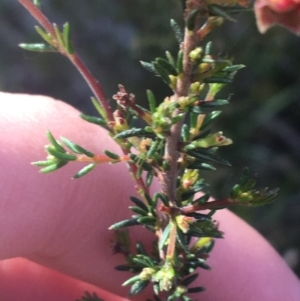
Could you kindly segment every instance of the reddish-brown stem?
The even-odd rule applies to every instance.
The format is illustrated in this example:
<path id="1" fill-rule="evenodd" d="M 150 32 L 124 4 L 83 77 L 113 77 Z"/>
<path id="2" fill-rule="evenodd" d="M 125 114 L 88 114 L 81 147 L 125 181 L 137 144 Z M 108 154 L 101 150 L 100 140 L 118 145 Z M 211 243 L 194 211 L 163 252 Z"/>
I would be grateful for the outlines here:
<path id="1" fill-rule="evenodd" d="M 89 86 L 95 96 L 100 103 L 104 110 L 105 110 L 107 118 L 110 121 L 114 121 L 112 110 L 106 98 L 104 90 L 98 81 L 96 80 L 77 54 L 76 53 L 71 55 L 67 54 L 66 55 L 77 69 L 83 77 Z"/>
<path id="2" fill-rule="evenodd" d="M 187 214 L 192 213 L 197 211 L 208 210 L 213 210 L 221 207 L 225 207 L 238 204 L 235 201 L 229 198 L 225 199 L 217 200 L 201 204 L 188 205 L 179 209 L 181 213 L 186 215 Z"/>
<path id="3" fill-rule="evenodd" d="M 68 54 L 62 46 L 58 44 L 58 49 L 63 55 L 68 57 L 69 59 L 78 70 L 85 80 L 91 89 L 97 99 L 105 111 L 106 112 L 106 116 L 109 121 L 113 121 L 114 120 L 111 107 L 108 102 L 103 89 L 99 82 L 96 80 L 88 69 L 84 64 L 76 53 L 72 54 Z M 48 33 L 50 33 L 53 39 L 57 40 L 55 32 L 53 26 L 44 14 L 29 0 L 18 0 L 40 24 Z"/>
<path id="4" fill-rule="evenodd" d="M 47 18 L 34 4 L 31 0 L 18 0 L 20 4 L 24 6 L 27 10 L 40 24 L 47 32 L 51 34 L 52 38 L 56 36 L 55 31 L 52 24 L 51 23 Z"/>

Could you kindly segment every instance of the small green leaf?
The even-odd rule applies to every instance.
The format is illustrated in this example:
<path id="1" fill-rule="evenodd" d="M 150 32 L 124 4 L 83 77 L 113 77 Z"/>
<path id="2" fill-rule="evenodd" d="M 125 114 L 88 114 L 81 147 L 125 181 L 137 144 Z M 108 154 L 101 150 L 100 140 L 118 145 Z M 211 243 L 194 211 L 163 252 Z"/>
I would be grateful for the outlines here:
<path id="1" fill-rule="evenodd" d="M 144 202 L 137 198 L 133 196 L 131 196 L 130 199 L 134 204 L 138 206 L 142 209 L 146 211 L 148 211 L 148 209 Z"/>
<path id="2" fill-rule="evenodd" d="M 156 58 L 155 62 L 163 69 L 167 71 L 167 73 L 172 75 L 176 75 L 178 74 L 176 69 L 169 61 L 162 58 Z"/>
<path id="3" fill-rule="evenodd" d="M 140 224 L 135 217 L 134 219 L 133 217 L 133 219 L 124 220 L 116 223 L 110 226 L 109 229 L 109 230 L 113 230 L 121 228 L 123 228 L 131 226 L 139 225 Z"/>
<path id="4" fill-rule="evenodd" d="M 46 136 L 47 134 L 47 137 L 50 142 L 55 148 L 56 149 L 58 150 L 56 151 L 62 152 L 66 152 L 65 150 L 58 142 L 54 137 L 50 131 L 47 131 Z"/>
<path id="5" fill-rule="evenodd" d="M 165 194 L 161 193 L 155 193 L 153 198 L 155 201 L 156 203 L 159 198 L 162 202 L 164 206 L 168 207 L 170 206 L 168 197 Z"/>
<path id="6" fill-rule="evenodd" d="M 183 280 L 180 285 L 187 286 L 189 285 L 198 278 L 199 274 L 193 274 L 189 276 L 188 276 L 184 279 Z"/>
<path id="7" fill-rule="evenodd" d="M 138 241 L 136 244 L 136 248 L 137 254 L 141 254 L 147 256 L 148 256 L 148 255 L 144 246 L 143 243 Z"/>
<path id="8" fill-rule="evenodd" d="M 156 70 L 152 63 L 141 61 L 140 60 L 141 65 L 148 71 L 155 74 L 156 76 L 157 74 Z"/>
<path id="9" fill-rule="evenodd" d="M 172 225 L 173 226 L 175 226 L 170 223 L 169 223 L 164 230 L 162 235 L 159 241 L 158 248 L 159 246 L 159 250 L 162 250 L 165 245 L 166 242 L 169 237 Z"/>
<path id="10" fill-rule="evenodd" d="M 138 280 L 140 281 L 136 281 L 132 286 L 130 290 L 130 295 L 136 295 L 138 294 L 145 289 L 150 282 L 151 281 L 146 281 Z"/>
<path id="11" fill-rule="evenodd" d="M 184 142 L 185 142 L 189 141 L 189 137 L 190 133 L 189 134 L 190 129 L 188 125 L 186 124 L 185 123 L 182 127 L 181 131 L 181 135 Z"/>
<path id="12" fill-rule="evenodd" d="M 176 71 L 176 64 L 174 58 L 170 52 L 168 51 L 166 51 L 165 54 L 168 61 Z"/>
<path id="13" fill-rule="evenodd" d="M 104 152 L 106 156 L 114 160 L 120 160 L 120 156 L 107 150 L 104 151 Z"/>
<path id="14" fill-rule="evenodd" d="M 181 44 L 183 41 L 183 33 L 180 27 L 177 22 L 173 19 L 171 19 L 170 22 L 170 24 L 174 32 L 176 38 L 179 44 Z"/>
<path id="15" fill-rule="evenodd" d="M 147 137 L 151 138 L 155 137 L 155 134 L 149 132 L 142 128 L 131 128 L 133 129 L 126 130 L 114 136 L 114 139 L 124 139 L 132 137 Z"/>
<path id="16" fill-rule="evenodd" d="M 236 22 L 236 19 L 235 19 L 228 13 L 224 10 L 223 10 L 221 6 L 213 5 L 209 5 L 208 7 L 210 15 L 216 16 L 220 16 L 229 21 Z"/>
<path id="17" fill-rule="evenodd" d="M 222 71 L 229 72 L 235 72 L 245 67 L 246 66 L 241 64 L 239 65 L 233 65 L 225 67 Z"/>
<path id="18" fill-rule="evenodd" d="M 95 97 L 91 97 L 91 100 L 95 108 L 101 117 L 105 119 L 103 120 L 108 120 L 106 113 L 104 109 L 100 104 L 99 99 L 98 101 Z"/>
<path id="19" fill-rule="evenodd" d="M 92 163 L 88 165 L 83 168 L 77 173 L 73 176 L 73 179 L 77 179 L 85 175 L 91 171 L 96 167 L 96 163 Z"/>
<path id="20" fill-rule="evenodd" d="M 51 165 L 49 165 L 41 169 L 40 170 L 41 173 L 47 173 L 52 172 L 62 167 L 68 163 L 67 161 L 59 161 L 61 162 L 54 163 Z"/>
<path id="21" fill-rule="evenodd" d="M 46 161 L 38 161 L 30 163 L 33 164 L 31 165 L 42 167 L 51 165 L 58 162 L 52 160 L 48 160 Z"/>
<path id="22" fill-rule="evenodd" d="M 176 233 L 176 237 L 177 241 L 180 245 L 182 249 L 187 253 L 185 254 L 190 254 L 190 252 L 188 244 L 186 235 L 178 228 L 177 227 Z"/>
<path id="23" fill-rule="evenodd" d="M 69 55 L 70 53 L 70 55 L 74 54 L 74 51 L 71 39 L 70 26 L 68 22 L 63 25 L 63 38 L 65 47 Z"/>
<path id="24" fill-rule="evenodd" d="M 141 276 L 137 275 L 135 276 L 134 276 L 125 281 L 122 285 L 122 286 L 126 286 L 134 283 L 137 281 L 140 281 L 140 277 Z"/>
<path id="25" fill-rule="evenodd" d="M 148 158 L 154 157 L 153 156 L 156 152 L 160 145 L 161 141 L 158 139 L 154 140 L 156 141 L 152 141 L 151 145 L 146 155 L 147 157 Z"/>
<path id="26" fill-rule="evenodd" d="M 163 79 L 163 81 L 164 81 L 168 84 L 170 84 L 170 80 L 168 70 L 167 70 L 161 66 L 158 62 L 154 61 L 153 63 L 152 61 L 152 64 L 155 69 L 157 75 Z"/>
<path id="27" fill-rule="evenodd" d="M 78 145 L 68 139 L 64 137 L 61 137 L 61 140 L 69 149 L 75 153 L 79 154 L 83 154 L 91 158 L 93 158 L 95 155 L 89 151 Z"/>
<path id="28" fill-rule="evenodd" d="M 59 29 L 60 28 L 56 25 L 58 24 L 53 24 L 53 26 L 56 36 L 57 39 L 59 44 L 60 45 L 65 48 L 66 46 L 65 47 L 63 36 Z"/>
<path id="29" fill-rule="evenodd" d="M 202 131 L 205 128 L 214 120 L 223 112 L 221 111 L 214 111 L 206 115 L 202 125 L 201 128 Z"/>
<path id="30" fill-rule="evenodd" d="M 148 210 L 146 211 L 142 209 L 139 207 L 133 206 L 129 206 L 129 209 L 135 213 L 136 213 L 142 216 L 147 216 L 148 212 Z"/>
<path id="31" fill-rule="evenodd" d="M 192 9 L 189 13 L 188 17 L 187 18 L 187 27 L 189 31 L 193 31 L 195 29 L 195 25 L 196 17 L 197 17 L 199 13 L 199 9 L 197 7 L 196 9 Z"/>
<path id="32" fill-rule="evenodd" d="M 201 258 L 197 258 L 196 260 L 192 261 L 189 262 L 189 265 L 195 268 L 198 268 L 199 267 L 206 270 L 210 270 L 211 268 L 206 262 L 206 260 Z"/>
<path id="33" fill-rule="evenodd" d="M 55 149 L 56 148 L 52 145 L 48 145 L 50 146 L 46 147 L 47 152 L 51 154 L 53 156 L 61 160 L 66 161 L 74 161 L 78 158 L 76 156 L 65 152 L 61 152 Z"/>
<path id="34" fill-rule="evenodd" d="M 205 287 L 192 287 L 194 288 L 189 288 L 188 291 L 188 293 L 197 293 L 205 291 Z"/>
<path id="35" fill-rule="evenodd" d="M 149 206 L 152 207 L 153 207 L 153 203 L 154 204 L 152 199 L 149 194 L 145 193 L 145 197 Z"/>
<path id="36" fill-rule="evenodd" d="M 140 224 L 153 226 L 155 224 L 156 220 L 156 218 L 151 216 L 142 216 L 144 217 L 139 217 L 137 220 Z"/>
<path id="37" fill-rule="evenodd" d="M 152 173 L 151 171 L 147 173 L 146 178 L 146 186 L 149 187 L 151 186 L 154 176 L 153 171 Z"/>
<path id="38" fill-rule="evenodd" d="M 51 35 L 52 34 L 47 33 L 44 29 L 39 26 L 35 26 L 35 29 L 40 36 L 48 43 L 53 46 L 53 39 Z"/>
<path id="39" fill-rule="evenodd" d="M 207 56 L 211 54 L 212 42 L 210 41 L 206 44 L 205 49 L 204 53 L 206 57 Z"/>
<path id="40" fill-rule="evenodd" d="M 147 90 L 147 96 L 150 110 L 151 114 L 154 114 L 156 111 L 157 106 L 156 101 L 156 99 L 154 94 L 151 90 Z"/>
<path id="41" fill-rule="evenodd" d="M 228 161 L 217 155 L 213 153 L 212 153 L 208 150 L 203 150 L 197 149 L 199 150 L 192 150 L 187 152 L 187 154 L 196 158 L 214 162 L 227 166 L 231 166 L 231 165 Z"/>
<path id="42" fill-rule="evenodd" d="M 217 99 L 213 101 L 207 101 L 199 102 L 201 103 L 197 106 L 192 107 L 191 110 L 194 113 L 200 114 L 201 113 L 205 113 L 210 110 L 216 107 L 217 107 L 229 104 L 229 101 L 226 99 Z"/>
<path id="43" fill-rule="evenodd" d="M 197 161 L 196 161 L 193 163 L 188 165 L 188 168 L 191 169 L 210 170 L 215 170 L 217 169 L 213 166 L 209 164 Z"/>
<path id="44" fill-rule="evenodd" d="M 22 43 L 18 45 L 23 49 L 30 51 L 39 52 L 57 52 L 57 50 L 53 47 L 52 46 L 38 43 L 30 44 Z"/>
<path id="45" fill-rule="evenodd" d="M 84 120 L 91 123 L 102 126 L 103 127 L 107 129 L 108 129 L 107 127 L 107 123 L 103 118 L 92 116 L 87 115 L 83 114 L 80 114 L 80 117 Z"/>
<path id="46" fill-rule="evenodd" d="M 230 84 L 234 81 L 233 80 L 232 78 L 220 77 L 211 77 L 203 79 L 203 82 L 206 83 L 215 83 Z"/>

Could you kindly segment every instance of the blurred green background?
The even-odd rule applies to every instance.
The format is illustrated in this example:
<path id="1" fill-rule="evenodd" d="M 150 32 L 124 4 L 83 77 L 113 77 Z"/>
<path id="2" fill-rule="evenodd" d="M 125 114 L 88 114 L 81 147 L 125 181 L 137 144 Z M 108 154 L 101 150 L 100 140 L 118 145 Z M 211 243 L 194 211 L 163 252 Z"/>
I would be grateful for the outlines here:
<path id="1" fill-rule="evenodd" d="M 227 106 L 215 126 L 215 130 L 223 130 L 226 136 L 231 137 L 235 143 L 231 146 L 221 149 L 220 153 L 232 163 L 233 168 L 219 168 L 217 172 L 207 174 L 214 196 L 224 196 L 240 175 L 244 166 L 248 166 L 252 171 L 256 172 L 261 186 L 280 187 L 280 194 L 275 203 L 261 208 L 233 208 L 233 210 L 260 231 L 282 255 L 299 276 L 300 272 L 300 78 L 300 39 L 280 27 L 274 27 L 266 35 L 260 35 L 256 28 L 254 15 L 249 13 L 238 16 L 238 23 L 227 22 L 204 41 L 213 40 L 213 53 L 234 56 L 235 62 L 248 66 L 238 73 L 234 84 L 227 87 L 222 93 L 224 98 L 231 94 L 231 105 Z M 180 21 L 180 7 L 177 0 L 91 0 L 87 1 L 77 0 L 42 0 L 44 10 L 51 20 L 59 24 L 69 21 L 72 27 L 75 46 L 78 52 L 94 74 L 104 86 L 109 98 L 117 91 L 117 85 L 122 82 L 127 89 L 135 94 L 138 102 L 145 102 L 145 89 L 152 89 L 160 100 L 170 94 L 170 90 L 157 78 L 148 73 L 139 65 L 139 60 L 150 61 L 157 56 L 163 55 L 166 49 L 176 54 L 177 45 L 169 24 L 170 17 Z M 33 19 L 16 0 L 0 0 L 0 90 L 6 91 L 49 95 L 66 101 L 86 113 L 95 114 L 89 99 L 91 93 L 85 83 L 70 63 L 58 54 L 28 53 L 16 46 L 20 43 L 40 42 L 33 28 L 36 23 Z"/>

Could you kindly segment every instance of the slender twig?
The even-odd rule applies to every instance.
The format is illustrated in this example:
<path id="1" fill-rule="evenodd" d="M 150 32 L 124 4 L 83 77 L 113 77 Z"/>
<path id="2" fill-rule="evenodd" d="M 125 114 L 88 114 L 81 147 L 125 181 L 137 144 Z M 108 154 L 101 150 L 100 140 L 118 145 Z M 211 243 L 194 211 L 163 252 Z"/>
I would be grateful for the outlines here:
<path id="1" fill-rule="evenodd" d="M 35 6 L 33 2 L 29 0 L 18 0 L 20 4 L 24 6 L 27 10 L 40 24 L 47 32 L 51 34 L 51 36 L 55 37 L 55 31 L 53 26 L 49 20 L 47 18 L 40 10 L 37 6 Z"/>
<path id="2" fill-rule="evenodd" d="M 97 99 L 100 102 L 106 113 L 107 118 L 110 122 L 114 120 L 112 112 L 112 109 L 106 98 L 105 93 L 102 86 L 101 85 L 95 78 L 84 64 L 80 58 L 75 52 L 73 55 L 67 55 L 70 60 L 80 73 L 83 77 L 87 83 Z"/>
<path id="3" fill-rule="evenodd" d="M 89 86 L 96 98 L 99 102 L 105 111 L 106 117 L 109 121 L 114 121 L 112 109 L 109 104 L 103 88 L 100 83 L 96 80 L 89 70 L 85 65 L 80 58 L 75 52 L 72 54 L 67 53 L 63 47 L 57 42 L 57 48 L 60 53 L 65 56 L 70 60 L 80 73 L 83 77 Z M 20 4 L 24 6 L 25 8 L 38 22 L 52 37 L 55 40 L 57 40 L 56 34 L 53 26 L 46 16 L 38 9 L 31 0 L 18 0 Z M 143 178 L 137 176 L 138 167 L 133 163 L 128 163 L 129 165 L 130 171 L 137 185 L 138 191 L 143 197 L 147 192 L 148 194 L 148 189 L 144 182 Z M 121 149 L 126 157 L 129 153 L 129 151 L 123 148 Z"/>
<path id="4" fill-rule="evenodd" d="M 94 94 L 96 98 L 99 102 L 105 111 L 107 119 L 110 121 L 114 120 L 111 108 L 105 95 L 104 90 L 100 84 L 93 76 L 86 66 L 84 64 L 76 53 L 70 54 L 65 51 L 58 42 L 58 51 L 69 59 L 82 75 Z M 46 16 L 36 7 L 32 1 L 28 0 L 18 0 L 39 23 L 52 37 L 55 40 L 57 40 L 54 28 L 53 26 Z"/>
<path id="5" fill-rule="evenodd" d="M 168 170 L 162 174 L 162 191 L 168 196 L 170 201 L 174 204 L 176 204 L 176 198 L 175 194 L 176 190 L 176 181 L 178 174 L 178 160 L 179 156 L 178 147 L 180 139 L 180 135 L 183 122 L 182 121 L 175 124 L 171 127 L 169 135 L 166 139 L 165 155 L 165 159 L 169 162 L 170 166 L 169 170 Z M 191 61 L 189 57 L 189 53 L 194 49 L 198 41 L 198 39 L 195 28 L 193 35 L 190 33 L 186 27 L 184 36 L 184 40 L 182 44 L 183 56 L 183 72 L 182 76 L 178 79 L 175 94 L 173 97 L 173 101 L 177 101 L 179 97 L 188 95 L 189 89 L 191 82 L 192 65 Z M 175 115 L 179 113 L 179 111 L 174 113 Z"/>

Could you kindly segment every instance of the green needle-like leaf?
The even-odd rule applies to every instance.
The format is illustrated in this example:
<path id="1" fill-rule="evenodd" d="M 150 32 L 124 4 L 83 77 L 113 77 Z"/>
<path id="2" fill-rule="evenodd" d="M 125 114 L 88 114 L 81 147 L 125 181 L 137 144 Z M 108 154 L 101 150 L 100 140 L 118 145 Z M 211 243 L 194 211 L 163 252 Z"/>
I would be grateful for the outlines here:
<path id="1" fill-rule="evenodd" d="M 83 154 L 91 158 L 93 158 L 95 155 L 91 152 L 78 145 L 74 143 L 68 139 L 64 137 L 61 137 L 61 141 L 73 152 L 79 154 Z"/>
<path id="2" fill-rule="evenodd" d="M 92 163 L 88 165 L 83 168 L 77 173 L 73 176 L 73 179 L 77 179 L 82 177 L 91 171 L 96 167 L 96 163 Z"/>
<path id="3" fill-rule="evenodd" d="M 159 241 L 159 245 L 158 246 L 161 251 L 165 245 L 166 242 L 169 237 L 172 225 L 173 226 L 170 222 L 164 230 L 162 236 Z"/>
<path id="4" fill-rule="evenodd" d="M 151 90 L 147 90 L 147 96 L 150 110 L 151 114 L 154 114 L 156 111 L 157 106 L 156 101 L 156 99 L 154 94 Z"/>
<path id="5" fill-rule="evenodd" d="M 146 281 L 138 280 L 140 281 L 136 281 L 132 286 L 130 290 L 130 295 L 136 295 L 138 294 L 146 288 L 150 281 Z"/>
<path id="6" fill-rule="evenodd" d="M 140 223 L 136 220 L 138 219 L 134 218 L 132 219 L 124 220 L 116 223 L 110 226 L 109 229 L 109 230 L 113 230 L 123 228 L 130 226 L 139 225 Z"/>
<path id="7" fill-rule="evenodd" d="M 53 37 L 42 28 L 39 26 L 35 26 L 35 29 L 40 36 L 49 44 L 53 46 Z"/>
<path id="8" fill-rule="evenodd" d="M 56 150 L 57 148 L 57 151 L 62 152 L 66 152 L 65 150 L 58 142 L 54 137 L 50 131 L 47 131 L 47 137 L 51 144 L 53 145 Z"/>
<path id="9" fill-rule="evenodd" d="M 22 43 L 18 46 L 24 49 L 29 51 L 40 52 L 57 52 L 57 50 L 53 47 L 49 45 L 41 44 L 37 43 L 31 44 Z"/>
<path id="10" fill-rule="evenodd" d="M 181 44 L 183 41 L 183 33 L 180 27 L 177 22 L 173 19 L 171 19 L 170 22 L 170 24 L 174 32 L 176 38 L 179 44 Z"/>
<path id="11" fill-rule="evenodd" d="M 65 152 L 61 152 L 56 149 L 55 149 L 53 145 L 49 145 L 46 149 L 48 153 L 49 153 L 53 156 L 61 160 L 66 161 L 74 161 L 78 158 L 76 156 Z"/>
<path id="12" fill-rule="evenodd" d="M 68 22 L 64 24 L 63 29 L 63 36 L 64 44 L 69 55 L 70 53 L 70 55 L 74 54 L 74 51 L 71 39 L 70 28 L 70 26 Z"/>
<path id="13" fill-rule="evenodd" d="M 55 171 L 62 167 L 68 163 L 67 161 L 59 161 L 61 162 L 54 163 L 45 167 L 41 169 L 40 170 L 41 173 L 47 173 Z"/>

